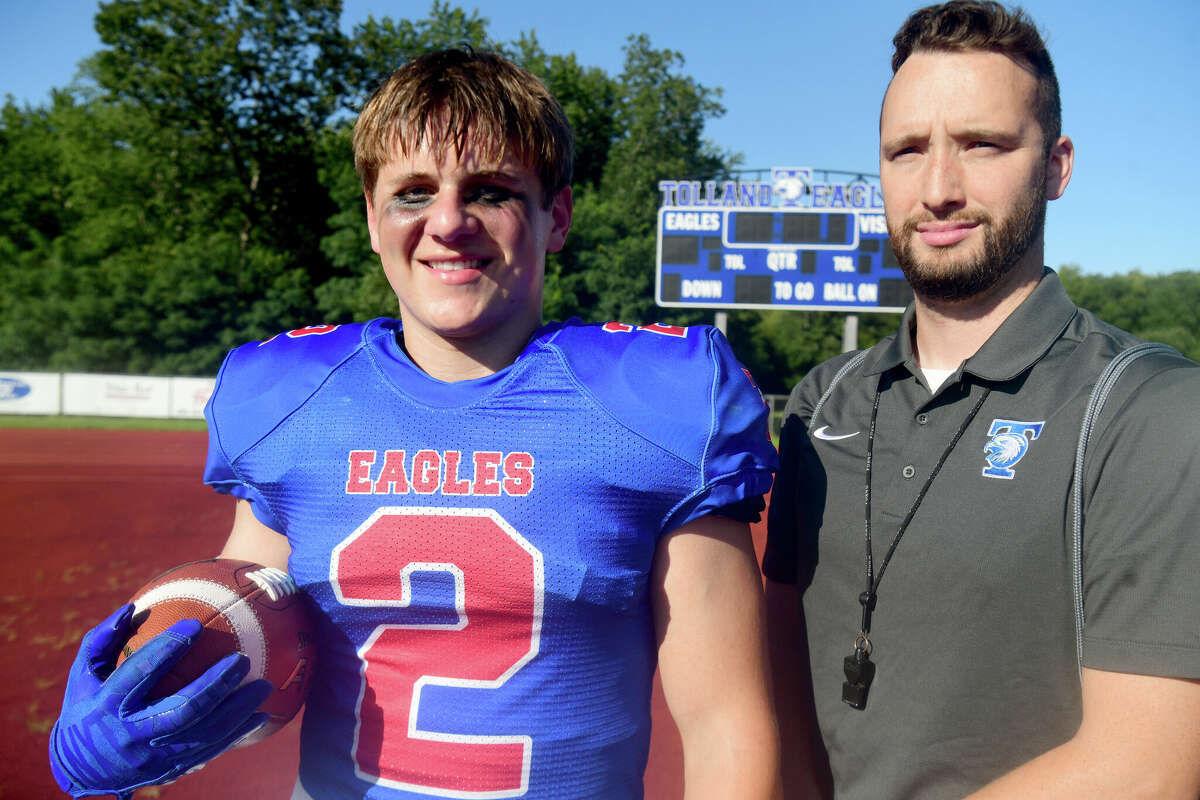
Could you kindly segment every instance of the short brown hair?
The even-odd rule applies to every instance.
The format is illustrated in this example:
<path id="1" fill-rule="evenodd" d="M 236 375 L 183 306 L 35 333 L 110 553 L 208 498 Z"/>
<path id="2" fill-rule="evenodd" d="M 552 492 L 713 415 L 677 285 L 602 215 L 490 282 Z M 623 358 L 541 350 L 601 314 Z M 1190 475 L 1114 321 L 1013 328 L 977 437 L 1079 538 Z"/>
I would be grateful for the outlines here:
<path id="1" fill-rule="evenodd" d="M 468 144 L 477 147 L 482 158 L 499 162 L 510 150 L 540 178 L 547 207 L 556 193 L 571 182 L 574 153 L 573 134 L 562 107 L 536 76 L 496 53 L 466 49 L 446 49 L 419 56 L 396 70 L 369 98 L 355 124 L 353 142 L 356 169 L 367 192 L 373 191 L 380 169 L 393 158 L 397 146 L 405 156 L 424 146 L 440 156 L 451 146 L 460 157 Z"/>
<path id="2" fill-rule="evenodd" d="M 1058 81 L 1052 61 L 1041 35 L 1028 15 L 1019 7 L 1010 10 L 994 0 L 951 0 L 942 4 L 925 7 L 911 14 L 893 38 L 894 50 L 891 64 L 894 74 L 913 53 L 921 51 L 943 51 L 984 50 L 998 52 L 1027 65 L 1033 70 L 1037 85 L 1035 113 L 1044 135 L 1047 153 L 1061 133 L 1061 104 Z"/>

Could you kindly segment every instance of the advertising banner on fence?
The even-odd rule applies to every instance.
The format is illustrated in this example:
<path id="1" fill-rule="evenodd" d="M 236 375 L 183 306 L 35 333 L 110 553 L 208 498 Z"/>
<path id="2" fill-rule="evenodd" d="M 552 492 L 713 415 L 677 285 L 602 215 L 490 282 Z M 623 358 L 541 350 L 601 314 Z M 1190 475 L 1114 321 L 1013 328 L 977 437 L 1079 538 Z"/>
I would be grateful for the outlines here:
<path id="1" fill-rule="evenodd" d="M 171 393 L 170 416 L 176 418 L 202 418 L 204 408 L 215 387 L 215 378 L 197 378 L 177 377 L 171 379 Z"/>
<path id="2" fill-rule="evenodd" d="M 57 415 L 60 411 L 60 397 L 61 373 L 11 372 L 0 371 L 0 414 Z"/>
<path id="3" fill-rule="evenodd" d="M 169 416 L 171 379 L 164 377 L 134 376 L 110 374 L 68 374 L 63 375 L 62 405 L 64 414 L 131 417 L 152 417 L 165 418 Z"/>

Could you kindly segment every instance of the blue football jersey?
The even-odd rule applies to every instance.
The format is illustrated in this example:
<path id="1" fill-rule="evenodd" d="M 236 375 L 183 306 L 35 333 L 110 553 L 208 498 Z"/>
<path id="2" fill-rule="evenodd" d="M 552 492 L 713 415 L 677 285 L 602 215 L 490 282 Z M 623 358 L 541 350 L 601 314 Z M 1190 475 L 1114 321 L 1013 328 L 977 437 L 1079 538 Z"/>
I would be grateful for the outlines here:
<path id="1" fill-rule="evenodd" d="M 651 684 L 657 658 L 648 583 L 658 538 L 695 518 L 769 491 L 776 462 L 762 397 L 718 331 L 705 327 L 551 324 L 539 329 L 514 364 L 485 378 L 445 384 L 415 367 L 398 343 L 399 322 L 382 318 L 365 324 L 305 328 L 238 348 L 228 355 L 206 412 L 211 437 L 205 482 L 250 502 L 258 519 L 290 540 L 290 572 L 319 609 L 319 664 L 303 719 L 300 780 L 313 798 L 638 798 L 648 752 Z"/>

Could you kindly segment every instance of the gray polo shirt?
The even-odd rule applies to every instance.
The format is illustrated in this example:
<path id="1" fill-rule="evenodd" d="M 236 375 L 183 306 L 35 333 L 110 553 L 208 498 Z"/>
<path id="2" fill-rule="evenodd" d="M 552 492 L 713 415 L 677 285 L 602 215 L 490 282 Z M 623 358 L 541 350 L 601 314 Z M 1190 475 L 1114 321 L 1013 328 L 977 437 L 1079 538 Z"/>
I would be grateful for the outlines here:
<path id="1" fill-rule="evenodd" d="M 791 393 L 781 436 L 781 468 L 772 494 L 764 572 L 771 580 L 807 586 L 803 597 L 819 720 L 840 799 L 958 798 L 1073 736 L 1081 717 L 1072 603 L 1070 507 L 1073 461 L 1084 409 L 1096 378 L 1114 355 L 1139 340 L 1071 304 L 1056 275 L 1048 269 L 1036 290 L 932 397 L 916 365 L 911 344 L 912 307 L 903 316 L 899 335 L 882 340 L 837 386 L 813 422 L 812 410 L 849 353 L 815 368 Z M 1200 678 L 1200 413 L 1200 368 L 1184 358 L 1155 355 L 1134 362 L 1110 397 L 1089 444 L 1084 503 L 1085 666 L 1104 670 Z M 864 526 L 865 459 L 872 402 L 881 387 L 872 469 L 872 538 L 876 573 L 901 523 L 940 456 L 985 389 L 991 390 L 922 501 L 880 584 L 870 635 L 877 672 L 865 711 L 841 702 L 842 659 L 850 653 L 862 617 L 858 597 L 866 585 Z"/>

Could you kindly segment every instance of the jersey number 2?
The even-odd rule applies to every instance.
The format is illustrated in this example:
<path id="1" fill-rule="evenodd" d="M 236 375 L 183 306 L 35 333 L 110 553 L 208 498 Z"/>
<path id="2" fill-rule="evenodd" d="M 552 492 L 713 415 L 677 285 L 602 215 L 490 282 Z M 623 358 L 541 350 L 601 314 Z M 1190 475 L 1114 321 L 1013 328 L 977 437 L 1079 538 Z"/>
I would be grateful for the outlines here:
<path id="1" fill-rule="evenodd" d="M 357 651 L 363 667 L 353 759 L 362 779 L 413 792 L 468 798 L 521 797 L 528 788 L 532 739 L 509 731 L 506 717 L 477 717 L 472 720 L 502 729 L 494 734 L 464 733 L 417 726 L 422 718 L 438 717 L 437 699 L 422 700 L 423 690 L 443 687 L 489 689 L 501 686 L 538 654 L 544 593 L 542 554 L 491 509 L 381 508 L 332 551 L 331 579 L 339 601 L 347 606 L 412 608 L 413 574 L 441 573 L 454 579 L 454 607 L 421 621 L 379 625 Z M 453 708 L 469 718 L 470 701 L 458 692 Z"/>

